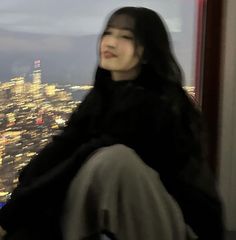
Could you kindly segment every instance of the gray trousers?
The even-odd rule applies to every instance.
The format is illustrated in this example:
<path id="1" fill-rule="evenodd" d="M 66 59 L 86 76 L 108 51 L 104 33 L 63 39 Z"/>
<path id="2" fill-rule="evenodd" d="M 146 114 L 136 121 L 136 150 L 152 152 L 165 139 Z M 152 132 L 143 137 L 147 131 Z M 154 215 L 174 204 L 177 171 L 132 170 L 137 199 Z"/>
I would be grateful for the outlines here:
<path id="1" fill-rule="evenodd" d="M 178 205 L 165 189 L 159 177 L 158 173 L 145 164 L 133 150 L 121 144 L 119 144 L 108 147 L 101 148 L 92 154 L 73 179 L 68 192 L 65 204 L 64 213 L 62 220 L 62 229 L 65 240 L 100 239 L 94 236 L 99 236 L 103 231 L 111 233 L 119 240 L 187 240 L 187 228 L 180 209 Z"/>

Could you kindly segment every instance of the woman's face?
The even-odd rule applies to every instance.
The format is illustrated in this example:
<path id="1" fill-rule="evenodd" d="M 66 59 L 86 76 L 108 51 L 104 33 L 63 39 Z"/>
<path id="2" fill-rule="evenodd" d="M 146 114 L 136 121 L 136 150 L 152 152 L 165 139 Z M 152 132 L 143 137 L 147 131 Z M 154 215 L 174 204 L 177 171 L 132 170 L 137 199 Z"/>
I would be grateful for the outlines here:
<path id="1" fill-rule="evenodd" d="M 101 39 L 100 46 L 100 67 L 105 69 L 111 71 L 112 76 L 113 80 L 122 80 L 135 78 L 138 74 L 140 69 L 140 65 L 141 59 L 143 52 L 143 47 L 135 45 L 134 35 L 131 30 L 125 28 L 115 27 L 108 27 L 105 31 Z"/>

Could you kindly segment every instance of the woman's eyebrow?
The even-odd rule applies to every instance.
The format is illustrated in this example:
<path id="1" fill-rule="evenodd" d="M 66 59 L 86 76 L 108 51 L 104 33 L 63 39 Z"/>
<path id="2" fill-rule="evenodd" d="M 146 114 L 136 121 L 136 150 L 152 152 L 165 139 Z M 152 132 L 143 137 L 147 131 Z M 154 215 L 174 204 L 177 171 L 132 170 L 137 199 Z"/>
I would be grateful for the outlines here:
<path id="1" fill-rule="evenodd" d="M 133 32 L 133 29 L 128 27 L 118 27 L 110 25 L 109 25 L 108 24 L 107 29 L 110 28 L 117 29 L 124 30 L 128 31 Z"/>

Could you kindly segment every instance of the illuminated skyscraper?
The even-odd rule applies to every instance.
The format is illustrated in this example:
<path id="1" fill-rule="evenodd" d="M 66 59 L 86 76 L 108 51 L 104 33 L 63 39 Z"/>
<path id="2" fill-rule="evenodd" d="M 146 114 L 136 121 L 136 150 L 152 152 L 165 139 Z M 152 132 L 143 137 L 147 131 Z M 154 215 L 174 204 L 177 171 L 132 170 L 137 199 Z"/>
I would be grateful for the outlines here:
<path id="1" fill-rule="evenodd" d="M 35 98 L 39 98 L 40 97 L 41 81 L 41 75 L 40 60 L 36 60 L 35 62 L 34 60 L 34 65 L 33 78 L 33 82 L 32 87 L 34 95 Z"/>
<path id="2" fill-rule="evenodd" d="M 41 73 L 40 64 L 40 60 L 36 60 L 35 62 L 34 60 L 34 64 L 33 79 L 33 84 L 41 84 Z"/>

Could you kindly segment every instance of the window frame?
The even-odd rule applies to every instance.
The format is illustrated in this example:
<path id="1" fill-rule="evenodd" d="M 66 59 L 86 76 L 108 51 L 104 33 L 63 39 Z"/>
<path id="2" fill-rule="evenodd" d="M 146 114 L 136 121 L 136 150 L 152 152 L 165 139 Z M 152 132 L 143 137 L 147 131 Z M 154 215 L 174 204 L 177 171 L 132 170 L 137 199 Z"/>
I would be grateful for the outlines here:
<path id="1" fill-rule="evenodd" d="M 219 159 L 218 155 L 219 149 L 219 120 L 220 98 L 221 76 L 221 68 L 222 62 L 221 55 L 223 48 L 222 43 L 223 21 L 223 9 L 225 0 L 207 0 L 206 17 L 203 57 L 202 71 L 201 92 L 201 105 L 204 119 L 206 124 L 208 147 L 208 160 L 212 168 L 215 175 L 218 176 L 219 174 Z"/>

